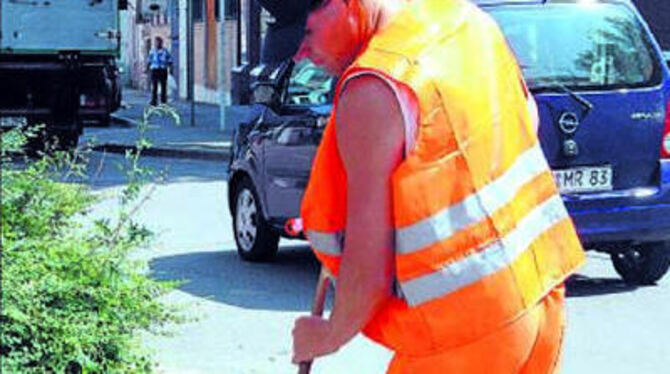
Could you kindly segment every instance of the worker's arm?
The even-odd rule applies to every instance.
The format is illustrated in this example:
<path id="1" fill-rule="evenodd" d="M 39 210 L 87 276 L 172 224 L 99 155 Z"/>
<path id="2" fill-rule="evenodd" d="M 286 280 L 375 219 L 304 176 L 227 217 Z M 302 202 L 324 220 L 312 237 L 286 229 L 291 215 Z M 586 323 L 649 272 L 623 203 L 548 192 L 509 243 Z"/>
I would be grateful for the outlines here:
<path id="1" fill-rule="evenodd" d="M 372 76 L 361 76 L 350 81 L 341 95 L 336 115 L 336 132 L 339 151 L 347 173 L 347 210 L 346 237 L 337 280 L 334 307 L 329 320 L 312 317 L 305 317 L 298 320 L 294 331 L 294 361 L 298 362 L 333 352 L 354 337 L 372 318 L 392 293 L 394 265 L 391 175 L 402 159 L 404 143 L 404 128 L 402 115 L 396 98 L 390 87 L 379 78 Z"/>

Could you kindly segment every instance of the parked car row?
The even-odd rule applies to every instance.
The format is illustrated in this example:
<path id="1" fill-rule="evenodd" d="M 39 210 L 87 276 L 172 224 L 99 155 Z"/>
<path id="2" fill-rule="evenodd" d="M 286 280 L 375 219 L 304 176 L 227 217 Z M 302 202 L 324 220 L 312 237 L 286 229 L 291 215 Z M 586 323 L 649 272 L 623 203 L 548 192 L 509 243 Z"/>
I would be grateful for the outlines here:
<path id="1" fill-rule="evenodd" d="M 615 270 L 629 283 L 647 284 L 655 282 L 667 272 L 670 260 L 670 72 L 659 47 L 633 4 L 627 0 L 602 0 L 586 2 L 578 0 L 513 2 L 502 0 L 479 0 L 478 4 L 498 22 L 518 59 L 529 88 L 537 103 L 540 118 L 539 137 L 546 157 L 554 172 L 555 179 L 585 247 L 610 254 Z M 271 69 L 264 83 L 255 82 L 255 87 L 275 88 L 277 95 L 261 95 L 255 104 L 261 115 L 237 127 L 230 167 L 229 202 L 239 254 L 245 260 L 259 261 L 274 257 L 286 220 L 297 216 L 303 192 L 308 180 L 312 161 L 331 108 L 333 79 L 312 64 L 304 63 L 295 68 L 288 62 Z"/>

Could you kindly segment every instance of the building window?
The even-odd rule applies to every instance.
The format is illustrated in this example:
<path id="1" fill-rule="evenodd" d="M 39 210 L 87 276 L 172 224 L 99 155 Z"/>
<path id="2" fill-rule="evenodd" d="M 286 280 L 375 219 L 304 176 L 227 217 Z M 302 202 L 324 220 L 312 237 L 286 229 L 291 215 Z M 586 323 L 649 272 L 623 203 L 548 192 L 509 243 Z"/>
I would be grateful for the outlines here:
<path id="1" fill-rule="evenodd" d="M 225 3 L 226 8 L 225 9 L 225 18 L 229 20 L 233 20 L 236 19 L 239 11 L 239 6 L 240 0 L 222 0 L 226 2 Z M 217 0 L 217 5 L 218 3 L 221 0 Z"/>
<path id="2" fill-rule="evenodd" d="M 193 8 L 192 12 L 193 16 L 193 21 L 196 22 L 200 22 L 204 21 L 205 7 L 205 1 L 203 0 L 193 0 L 191 4 L 192 4 Z"/>
<path id="3" fill-rule="evenodd" d="M 221 1 L 225 1 L 225 18 L 228 20 L 235 20 L 238 13 L 239 4 L 240 0 L 215 0 L 215 16 L 217 21 L 220 21 L 220 7 Z"/>

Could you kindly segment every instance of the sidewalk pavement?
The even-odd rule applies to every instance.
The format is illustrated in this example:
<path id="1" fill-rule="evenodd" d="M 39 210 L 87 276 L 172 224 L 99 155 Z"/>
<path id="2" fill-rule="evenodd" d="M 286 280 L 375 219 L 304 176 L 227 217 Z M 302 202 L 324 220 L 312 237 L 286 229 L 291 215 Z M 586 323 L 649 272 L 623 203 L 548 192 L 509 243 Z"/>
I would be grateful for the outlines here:
<path id="1" fill-rule="evenodd" d="M 229 160 L 230 152 L 232 133 L 232 126 L 228 126 L 224 132 L 220 128 L 219 105 L 200 103 L 195 103 L 195 126 L 191 127 L 190 110 L 190 102 L 182 100 L 174 100 L 167 103 L 179 113 L 181 122 L 178 126 L 171 118 L 159 117 L 151 117 L 145 136 L 153 145 L 142 153 L 149 156 L 187 158 L 218 160 Z M 138 123 L 142 120 L 144 111 L 150 100 L 150 93 L 124 87 L 122 108 L 112 114 L 112 124 L 109 128 L 97 127 L 86 127 L 80 139 L 80 144 L 93 144 L 93 149 L 115 153 L 124 153 L 130 149 L 134 149 L 135 142 L 139 139 Z"/>

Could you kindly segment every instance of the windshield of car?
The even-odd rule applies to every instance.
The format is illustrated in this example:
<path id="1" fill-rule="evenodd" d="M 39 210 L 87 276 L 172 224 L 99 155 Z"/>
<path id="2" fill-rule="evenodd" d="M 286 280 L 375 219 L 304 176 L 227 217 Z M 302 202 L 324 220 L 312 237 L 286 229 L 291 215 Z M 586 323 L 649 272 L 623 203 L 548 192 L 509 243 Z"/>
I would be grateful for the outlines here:
<path id="1" fill-rule="evenodd" d="M 334 83 L 333 77 L 326 72 L 321 68 L 315 65 L 310 60 L 302 60 L 293 69 L 289 84 L 287 102 L 293 104 L 325 104 L 330 102 L 330 92 Z"/>
<path id="2" fill-rule="evenodd" d="M 657 56 L 646 32 L 632 11 L 626 5 L 611 3 L 561 3 L 538 6 L 508 6 L 491 9 L 490 13 L 497 20 L 517 58 L 530 88 L 537 90 L 543 89 L 556 90 L 556 85 L 560 84 L 573 90 L 604 89 L 613 89 L 652 86 L 661 83 L 661 69 Z"/>

